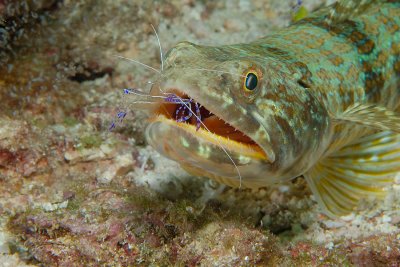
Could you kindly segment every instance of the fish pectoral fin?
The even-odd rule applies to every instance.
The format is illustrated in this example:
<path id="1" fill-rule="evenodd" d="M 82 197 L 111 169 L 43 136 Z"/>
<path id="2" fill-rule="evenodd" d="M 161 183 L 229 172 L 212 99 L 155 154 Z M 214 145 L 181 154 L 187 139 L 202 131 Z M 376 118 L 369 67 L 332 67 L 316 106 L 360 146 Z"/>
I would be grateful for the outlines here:
<path id="1" fill-rule="evenodd" d="M 344 112 L 339 115 L 333 117 L 333 121 L 336 123 L 353 123 L 362 126 L 376 129 L 385 131 L 387 130 L 395 132 L 400 133 L 400 115 L 384 107 L 371 104 L 360 104 L 356 103 L 348 108 Z"/>
<path id="2" fill-rule="evenodd" d="M 375 198 L 383 198 L 386 194 L 386 187 L 393 183 L 395 178 L 396 174 L 400 172 L 400 134 L 387 131 L 366 136 L 348 145 L 317 163 L 317 164 L 304 175 L 324 213 L 331 217 L 340 216 L 347 214 L 354 210 L 362 199 Z"/>

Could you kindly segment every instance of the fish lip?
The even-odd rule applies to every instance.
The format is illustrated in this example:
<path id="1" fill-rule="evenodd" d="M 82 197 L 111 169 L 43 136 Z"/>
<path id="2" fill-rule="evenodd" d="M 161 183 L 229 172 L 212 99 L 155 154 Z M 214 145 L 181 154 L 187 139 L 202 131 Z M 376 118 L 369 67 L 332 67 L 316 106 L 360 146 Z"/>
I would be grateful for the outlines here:
<path id="1" fill-rule="evenodd" d="M 226 138 L 220 140 L 213 137 L 218 135 L 213 133 L 206 130 L 207 129 L 200 128 L 197 130 L 195 125 L 184 123 L 179 123 L 172 119 L 168 118 L 164 114 L 159 114 L 150 120 L 151 123 L 158 122 L 167 124 L 170 126 L 178 128 L 183 130 L 193 138 L 198 138 L 211 143 L 217 146 L 223 146 L 226 150 L 234 153 L 238 153 L 256 160 L 268 160 L 267 156 L 264 152 L 260 146 L 250 145 Z M 218 140 L 217 142 L 214 141 Z"/>
<path id="2" fill-rule="evenodd" d="M 241 129 L 241 127 L 230 122 L 228 122 L 229 120 L 221 113 L 213 108 L 211 108 L 207 105 L 203 104 L 208 102 L 205 98 L 204 101 L 199 101 L 197 100 L 202 98 L 197 95 L 193 94 L 190 90 L 183 90 L 177 87 L 173 86 L 174 87 L 167 87 L 167 89 L 163 91 L 166 93 L 180 92 L 179 93 L 188 95 L 191 99 L 207 108 L 207 110 L 208 110 L 226 123 L 243 133 L 255 142 L 260 149 L 264 152 L 265 156 L 265 160 L 270 163 L 273 163 L 275 160 L 275 153 L 272 148 L 272 147 L 269 143 L 270 137 L 265 127 L 261 127 L 264 129 L 267 139 L 267 143 L 265 143 L 261 144 L 254 139 L 245 129 Z M 188 88 L 190 87 L 186 87 L 182 86 L 182 88 Z M 235 141 L 235 142 L 240 143 L 239 141 Z M 214 134 L 218 136 L 220 135 Z M 227 149 L 229 150 L 229 146 Z"/>

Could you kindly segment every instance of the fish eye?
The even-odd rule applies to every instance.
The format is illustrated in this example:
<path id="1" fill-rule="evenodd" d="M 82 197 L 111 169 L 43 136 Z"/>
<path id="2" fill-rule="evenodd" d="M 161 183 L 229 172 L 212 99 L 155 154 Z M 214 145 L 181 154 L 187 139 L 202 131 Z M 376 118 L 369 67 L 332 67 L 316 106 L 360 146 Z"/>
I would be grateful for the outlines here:
<path id="1" fill-rule="evenodd" d="M 258 83 L 258 79 L 257 74 L 253 72 L 249 72 L 246 76 L 244 86 L 246 90 L 252 91 L 257 88 Z"/>

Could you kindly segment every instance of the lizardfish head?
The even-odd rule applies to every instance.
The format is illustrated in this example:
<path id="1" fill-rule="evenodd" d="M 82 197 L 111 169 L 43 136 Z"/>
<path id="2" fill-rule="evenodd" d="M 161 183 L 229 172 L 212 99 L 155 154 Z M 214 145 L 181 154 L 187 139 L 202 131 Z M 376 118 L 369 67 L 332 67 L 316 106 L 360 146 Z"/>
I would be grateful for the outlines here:
<path id="1" fill-rule="evenodd" d="M 151 94 L 169 96 L 167 100 L 160 102 L 154 109 L 150 124 L 145 132 L 149 143 L 162 154 L 178 162 L 189 172 L 208 177 L 232 186 L 258 187 L 277 182 L 297 176 L 308 169 L 322 153 L 324 145 L 324 136 L 329 132 L 330 120 L 325 110 L 317 100 L 299 81 L 301 77 L 301 71 L 288 67 L 278 59 L 268 55 L 262 47 L 247 45 L 240 45 L 216 47 L 195 45 L 184 41 L 171 49 L 166 56 L 161 81 L 153 86 Z"/>

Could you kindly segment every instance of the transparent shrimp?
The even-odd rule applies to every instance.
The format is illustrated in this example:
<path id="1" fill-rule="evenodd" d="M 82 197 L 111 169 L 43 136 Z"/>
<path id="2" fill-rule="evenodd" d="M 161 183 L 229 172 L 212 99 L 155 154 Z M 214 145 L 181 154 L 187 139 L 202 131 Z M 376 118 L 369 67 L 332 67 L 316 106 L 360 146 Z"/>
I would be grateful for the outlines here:
<path id="1" fill-rule="evenodd" d="M 146 98 L 143 100 L 132 101 L 131 104 L 136 104 L 140 103 L 149 104 L 159 103 L 161 101 L 167 103 L 179 105 L 175 112 L 175 121 L 185 123 L 193 116 L 196 118 L 196 132 L 202 127 L 208 132 L 212 133 L 202 121 L 201 113 L 200 111 L 201 105 L 192 98 L 183 98 L 173 93 L 167 93 L 162 90 L 162 88 L 159 88 L 164 95 L 151 95 L 142 91 L 142 90 L 135 88 L 125 88 L 123 91 L 124 95 L 133 95 Z M 152 25 L 158 44 L 160 53 L 160 70 L 143 63 L 137 60 L 128 58 L 122 56 L 116 55 L 116 57 L 132 62 L 148 69 L 156 73 L 161 79 L 164 68 L 164 63 L 163 52 L 159 36 L 154 26 Z M 239 188 L 241 188 L 242 182 L 242 176 L 236 163 L 226 149 L 216 137 L 215 140 L 220 148 L 227 156 L 229 160 L 230 160 L 236 171 L 240 181 Z M 119 111 L 117 114 L 117 120 L 113 120 L 108 130 L 112 130 L 116 127 L 116 123 L 121 123 L 128 113 L 125 111 Z M 201 71 L 207 71 L 219 73 L 223 73 L 245 77 L 241 74 L 237 74 L 216 69 L 196 68 L 189 68 L 189 69 Z M 152 82 L 147 82 L 150 84 L 155 84 Z M 194 105 L 194 110 L 193 112 L 192 105 Z"/>

